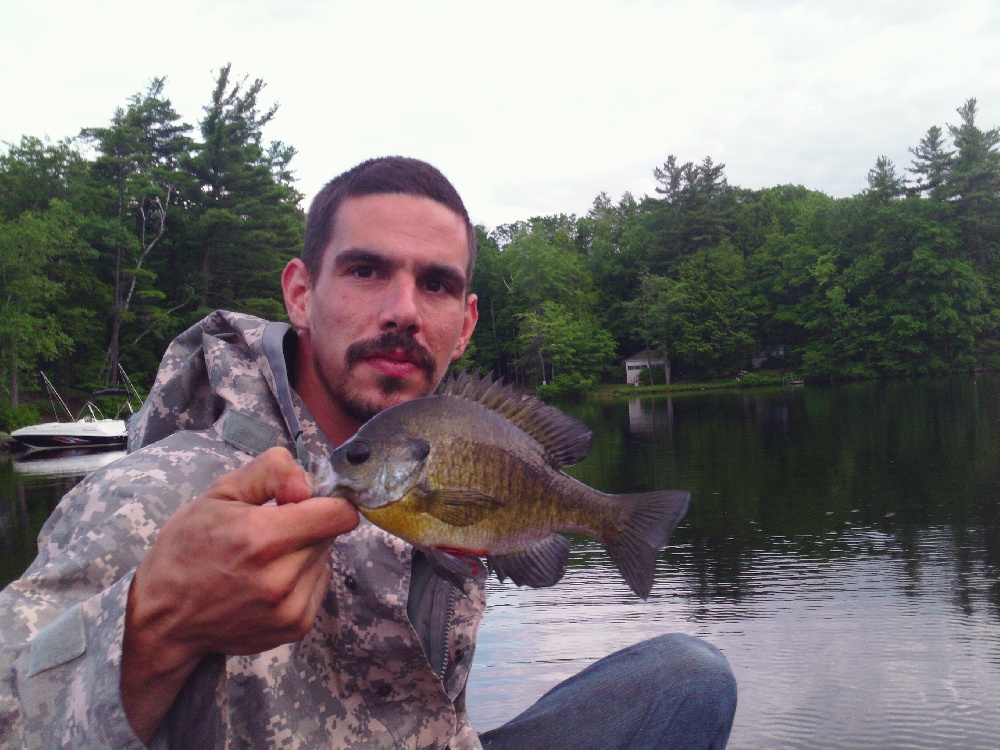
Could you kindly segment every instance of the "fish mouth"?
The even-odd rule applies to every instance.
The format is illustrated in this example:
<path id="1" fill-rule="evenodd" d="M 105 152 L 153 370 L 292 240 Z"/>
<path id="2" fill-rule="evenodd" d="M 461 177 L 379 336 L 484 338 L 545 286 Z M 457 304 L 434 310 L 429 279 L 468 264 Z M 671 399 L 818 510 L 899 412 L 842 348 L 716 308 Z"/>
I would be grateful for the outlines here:
<path id="1" fill-rule="evenodd" d="M 344 497 L 353 503 L 353 499 L 363 488 L 352 482 L 345 476 L 337 472 L 329 458 L 324 458 L 318 462 L 312 472 L 313 492 L 315 496 L 321 496 Z"/>

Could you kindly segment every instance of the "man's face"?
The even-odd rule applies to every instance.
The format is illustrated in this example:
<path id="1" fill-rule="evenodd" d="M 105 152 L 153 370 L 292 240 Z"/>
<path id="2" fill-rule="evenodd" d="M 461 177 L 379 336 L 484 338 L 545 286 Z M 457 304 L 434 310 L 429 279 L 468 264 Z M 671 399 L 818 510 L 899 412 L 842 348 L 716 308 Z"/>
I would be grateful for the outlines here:
<path id="1" fill-rule="evenodd" d="M 361 423 L 388 406 L 432 393 L 451 363 L 463 353 L 478 318 L 476 295 L 465 296 L 468 249 L 464 220 L 452 210 L 430 199 L 399 194 L 382 194 L 347 199 L 336 212 L 332 239 L 325 250 L 318 277 L 311 280 L 300 260 L 291 261 L 282 279 L 291 322 L 301 331 L 307 355 L 296 380 L 317 391 L 324 410 Z"/>

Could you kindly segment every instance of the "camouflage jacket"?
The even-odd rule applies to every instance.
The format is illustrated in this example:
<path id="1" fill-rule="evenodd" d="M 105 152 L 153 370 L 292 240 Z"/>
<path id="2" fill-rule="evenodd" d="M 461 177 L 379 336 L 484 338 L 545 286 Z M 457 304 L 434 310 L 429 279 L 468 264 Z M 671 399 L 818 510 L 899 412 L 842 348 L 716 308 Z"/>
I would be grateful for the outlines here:
<path id="1" fill-rule="evenodd" d="M 218 311 L 176 339 L 166 352 L 151 393 L 130 426 L 130 454 L 92 474 L 64 497 L 39 534 L 39 555 L 24 575 L 0 593 L 0 748 L 142 748 L 125 717 L 119 688 L 121 648 L 126 600 L 132 576 L 166 519 L 222 475 L 274 445 L 285 446 L 308 464 L 332 448 L 288 383 L 282 349 L 295 343 L 285 325 Z M 480 748 L 465 709 L 464 692 L 485 601 L 485 569 L 466 583 L 464 592 L 425 571 L 411 588 L 413 547 L 362 520 L 360 527 L 334 542 L 330 588 L 312 629 L 301 641 L 251 656 L 207 657 L 188 680 L 150 746 L 160 748 Z"/>

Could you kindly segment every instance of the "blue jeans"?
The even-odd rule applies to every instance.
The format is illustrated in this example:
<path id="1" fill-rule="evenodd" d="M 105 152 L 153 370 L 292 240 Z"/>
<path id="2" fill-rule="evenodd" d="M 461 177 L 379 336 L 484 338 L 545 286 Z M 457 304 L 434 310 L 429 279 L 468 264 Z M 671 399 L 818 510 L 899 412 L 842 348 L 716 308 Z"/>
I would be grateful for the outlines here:
<path id="1" fill-rule="evenodd" d="M 703 748 L 725 748 L 735 715 L 737 696 L 736 681 L 725 657 L 712 645 L 687 635 L 671 634 L 647 640 L 605 657 L 546 693 L 535 704 L 509 722 L 480 736 L 485 750 L 553 750 L 559 748 L 606 750 L 619 747 L 634 750 L 677 748 L 692 750 Z"/>

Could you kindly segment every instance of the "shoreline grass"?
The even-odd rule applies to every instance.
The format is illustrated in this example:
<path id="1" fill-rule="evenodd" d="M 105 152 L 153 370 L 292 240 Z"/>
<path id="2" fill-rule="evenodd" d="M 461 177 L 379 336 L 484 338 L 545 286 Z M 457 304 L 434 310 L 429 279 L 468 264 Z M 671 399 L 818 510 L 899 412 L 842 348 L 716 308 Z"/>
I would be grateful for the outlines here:
<path id="1" fill-rule="evenodd" d="M 774 372 L 772 373 L 748 373 L 739 378 L 729 378 L 710 381 L 692 382 L 638 386 L 623 384 L 602 385 L 587 397 L 596 398 L 682 393 L 689 392 L 783 386 L 792 383 L 798 384 L 802 382 L 794 379 L 787 373 Z"/>

